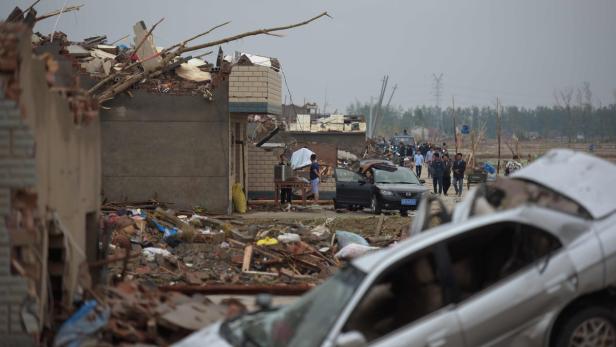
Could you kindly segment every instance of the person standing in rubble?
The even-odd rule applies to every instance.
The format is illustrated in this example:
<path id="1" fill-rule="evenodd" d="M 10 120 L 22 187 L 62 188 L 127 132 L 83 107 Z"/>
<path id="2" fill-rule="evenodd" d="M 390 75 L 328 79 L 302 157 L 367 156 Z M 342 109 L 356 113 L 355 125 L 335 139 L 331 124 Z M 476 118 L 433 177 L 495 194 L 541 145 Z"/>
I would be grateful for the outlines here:
<path id="1" fill-rule="evenodd" d="M 451 178 L 452 162 L 449 157 L 448 153 L 444 153 L 443 156 L 444 171 L 443 176 L 443 193 L 446 197 L 451 184 Z"/>
<path id="2" fill-rule="evenodd" d="M 466 162 L 462 158 L 462 153 L 457 153 L 455 157 L 455 161 L 454 161 L 452 166 L 453 176 L 453 183 L 455 191 L 458 197 L 461 197 L 463 189 L 463 183 L 466 166 Z"/>
<path id="3" fill-rule="evenodd" d="M 430 169 L 433 180 L 433 186 L 434 194 L 443 194 L 443 178 L 445 167 L 443 160 L 440 157 L 440 153 L 436 152 L 430 165 Z"/>
<path id="4" fill-rule="evenodd" d="M 422 171 L 422 167 L 424 160 L 424 158 L 421 152 L 419 151 L 417 151 L 414 157 L 414 160 L 416 172 L 417 177 L 420 178 L 421 176 Z"/>
<path id="5" fill-rule="evenodd" d="M 515 172 L 521 169 L 522 169 L 523 165 L 519 162 L 519 157 L 518 155 L 514 155 L 512 160 L 508 161 L 505 167 L 505 176 L 509 176 Z"/>
<path id="6" fill-rule="evenodd" d="M 318 204 L 319 200 L 319 196 L 320 174 L 320 167 L 317 161 L 317 154 L 312 154 L 310 158 L 311 162 L 310 169 L 310 176 L 311 190 L 314 196 L 314 204 Z"/>

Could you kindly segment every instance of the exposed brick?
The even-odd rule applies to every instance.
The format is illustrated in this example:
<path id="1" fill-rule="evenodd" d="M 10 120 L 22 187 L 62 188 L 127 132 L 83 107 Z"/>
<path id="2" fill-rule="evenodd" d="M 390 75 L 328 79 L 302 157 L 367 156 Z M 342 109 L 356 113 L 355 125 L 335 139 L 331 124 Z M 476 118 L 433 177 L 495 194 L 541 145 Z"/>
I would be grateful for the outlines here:
<path id="1" fill-rule="evenodd" d="M 6 99 L 0 98 L 0 111 L 2 110 L 11 109 L 15 109 L 17 106 L 16 102 L 12 100 L 8 100 Z"/>
<path id="2" fill-rule="evenodd" d="M 36 345 L 32 337 L 25 333 L 23 334 L 12 334 L 8 335 L 8 334 L 2 336 L 2 347 L 28 347 Z"/>
<path id="3" fill-rule="evenodd" d="M 22 126 L 23 124 L 20 117 L 20 111 L 17 109 L 6 109 L 4 110 L 0 109 L 0 128 L 13 128 Z"/>

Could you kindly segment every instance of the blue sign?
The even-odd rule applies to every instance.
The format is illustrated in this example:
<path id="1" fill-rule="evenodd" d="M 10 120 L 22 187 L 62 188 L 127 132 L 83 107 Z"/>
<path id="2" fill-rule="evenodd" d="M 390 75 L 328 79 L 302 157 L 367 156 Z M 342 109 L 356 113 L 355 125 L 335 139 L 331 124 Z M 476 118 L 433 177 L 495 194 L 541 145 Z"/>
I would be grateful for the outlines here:
<path id="1" fill-rule="evenodd" d="M 461 133 L 464 134 L 469 134 L 470 132 L 470 127 L 467 125 L 463 125 L 461 129 Z"/>

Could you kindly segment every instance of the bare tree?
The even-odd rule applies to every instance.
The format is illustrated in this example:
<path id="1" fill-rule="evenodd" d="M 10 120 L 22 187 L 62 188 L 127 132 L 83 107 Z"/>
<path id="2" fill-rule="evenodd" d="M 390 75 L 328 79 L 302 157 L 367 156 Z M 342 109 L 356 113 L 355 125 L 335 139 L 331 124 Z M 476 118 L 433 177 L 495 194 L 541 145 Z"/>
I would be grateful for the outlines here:
<path id="1" fill-rule="evenodd" d="M 576 97 L 579 110 L 579 120 L 581 127 L 584 136 L 588 136 L 588 132 L 590 124 L 590 119 L 592 112 L 592 93 L 589 82 L 583 82 L 582 87 L 577 89 L 577 93 Z"/>
<path id="2" fill-rule="evenodd" d="M 562 109 L 566 112 L 568 118 L 567 131 L 568 143 L 571 147 L 572 141 L 574 128 L 573 123 L 573 113 L 571 108 L 571 104 L 573 96 L 574 91 L 572 87 L 567 87 L 555 93 L 555 97 L 557 106 Z"/>

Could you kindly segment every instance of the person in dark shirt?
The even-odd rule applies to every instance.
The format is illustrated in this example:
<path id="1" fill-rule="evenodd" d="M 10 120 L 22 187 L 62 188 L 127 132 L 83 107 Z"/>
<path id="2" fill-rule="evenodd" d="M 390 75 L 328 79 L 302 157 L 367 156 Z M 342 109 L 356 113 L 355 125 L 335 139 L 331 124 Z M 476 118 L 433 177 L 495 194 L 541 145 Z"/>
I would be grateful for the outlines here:
<path id="1" fill-rule="evenodd" d="M 451 184 L 451 178 L 452 162 L 449 157 L 449 155 L 445 153 L 443 156 L 444 171 L 443 176 L 443 193 L 446 197 Z"/>
<path id="2" fill-rule="evenodd" d="M 403 142 L 400 142 L 399 145 L 399 166 L 404 166 L 404 159 L 406 158 L 407 154 L 407 148 Z"/>
<path id="3" fill-rule="evenodd" d="M 439 152 L 435 152 L 433 155 L 433 159 L 430 165 L 433 181 L 433 186 L 434 194 L 442 194 L 443 190 L 443 177 L 445 169 L 444 163 L 440 156 Z"/>
<path id="4" fill-rule="evenodd" d="M 453 176 L 453 183 L 455 191 L 458 197 L 461 197 L 463 189 L 464 173 L 465 173 L 466 165 L 465 161 L 462 158 L 462 153 L 457 153 L 454 161 L 452 166 Z"/>
<path id="5" fill-rule="evenodd" d="M 314 201 L 316 205 L 319 200 L 319 195 L 320 173 L 320 167 L 317 161 L 317 157 L 316 153 L 311 155 L 310 176 L 311 190 L 314 196 Z"/>

